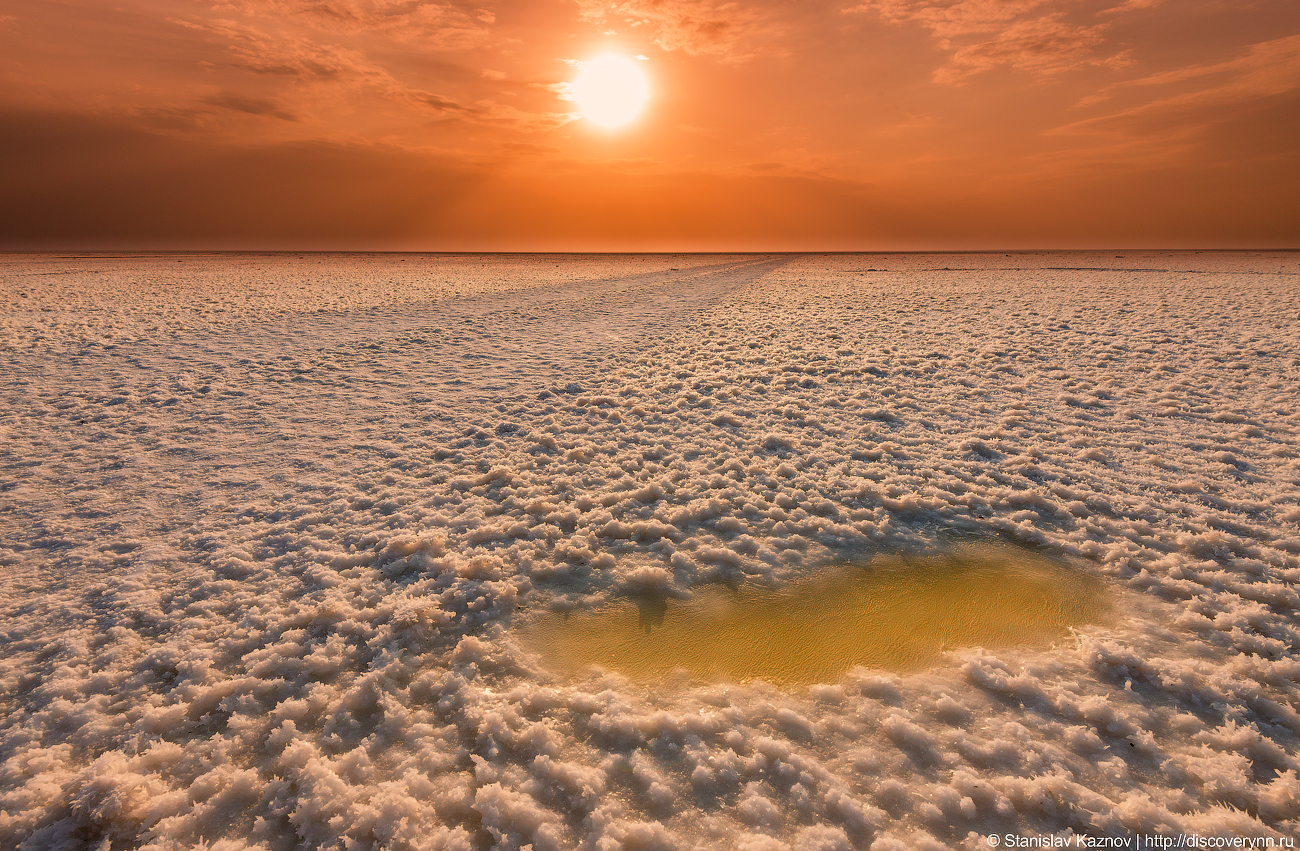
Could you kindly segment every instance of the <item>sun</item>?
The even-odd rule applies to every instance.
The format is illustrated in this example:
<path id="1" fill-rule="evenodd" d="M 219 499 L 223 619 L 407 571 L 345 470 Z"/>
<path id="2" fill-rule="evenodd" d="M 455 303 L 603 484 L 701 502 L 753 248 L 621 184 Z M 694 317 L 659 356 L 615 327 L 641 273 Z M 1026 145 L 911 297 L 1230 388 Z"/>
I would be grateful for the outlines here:
<path id="1" fill-rule="evenodd" d="M 577 106 L 582 117 L 606 129 L 612 129 L 631 122 L 640 112 L 649 96 L 649 85 L 634 61 L 618 54 L 609 54 L 581 63 L 578 75 L 567 87 L 569 97 Z"/>

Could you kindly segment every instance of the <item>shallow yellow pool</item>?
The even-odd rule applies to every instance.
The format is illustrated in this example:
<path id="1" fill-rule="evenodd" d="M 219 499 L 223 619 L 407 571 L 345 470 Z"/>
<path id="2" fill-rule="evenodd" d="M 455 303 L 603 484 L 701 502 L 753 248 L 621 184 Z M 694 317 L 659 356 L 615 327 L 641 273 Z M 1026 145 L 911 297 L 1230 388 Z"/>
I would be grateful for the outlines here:
<path id="1" fill-rule="evenodd" d="M 542 614 L 523 623 L 518 633 L 524 645 L 540 655 L 546 668 L 575 674 L 597 665 L 641 681 L 656 681 L 681 668 L 700 679 L 763 680 L 779 685 L 833 682 L 855 666 L 910 672 L 935 663 L 943 651 L 963 647 L 999 648 L 1049 644 L 1067 634 L 1069 626 L 1099 621 L 1109 610 L 1102 581 L 1047 558 L 1012 547 L 983 546 L 924 556 L 880 556 L 866 564 L 833 566 L 776 590 L 757 586 L 697 588 L 689 601 L 654 596 L 619 601 L 598 609 Z"/>

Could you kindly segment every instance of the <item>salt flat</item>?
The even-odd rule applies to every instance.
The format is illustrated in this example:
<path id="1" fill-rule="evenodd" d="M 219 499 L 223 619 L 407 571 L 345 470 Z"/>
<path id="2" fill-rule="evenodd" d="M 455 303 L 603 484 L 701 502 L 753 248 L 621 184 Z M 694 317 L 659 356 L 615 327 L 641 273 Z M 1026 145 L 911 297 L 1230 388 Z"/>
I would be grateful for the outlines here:
<path id="1" fill-rule="evenodd" d="M 1293 253 L 1051 252 L 1007 254 L 705 255 L 2 255 L 0 266 L 0 848 L 593 848 L 873 849 L 983 847 L 983 834 L 1295 836 L 1300 830 L 1300 620 L 1300 256 Z M 610 671 L 560 672 L 518 638 L 538 613 L 591 609 L 641 594 L 684 600 L 718 585 L 780 588 L 847 560 L 933 551 L 954 541 L 1003 542 L 1070 562 L 1108 587 L 1115 615 L 1047 647 L 956 648 L 919 673 L 857 667 L 836 681 L 796 687 L 671 676 L 651 685 Z"/>

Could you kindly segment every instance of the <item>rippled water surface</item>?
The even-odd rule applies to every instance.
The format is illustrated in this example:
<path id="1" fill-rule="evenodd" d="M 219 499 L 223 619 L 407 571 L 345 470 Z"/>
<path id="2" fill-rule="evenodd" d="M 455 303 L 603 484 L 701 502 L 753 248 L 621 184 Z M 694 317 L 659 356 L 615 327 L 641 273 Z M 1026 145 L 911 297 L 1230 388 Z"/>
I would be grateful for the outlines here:
<path id="1" fill-rule="evenodd" d="M 595 610 L 545 614 L 526 624 L 521 631 L 523 642 L 555 670 L 576 673 L 597 665 L 645 682 L 664 678 L 679 668 L 703 679 L 762 680 L 783 686 L 835 681 L 855 666 L 910 672 L 938 662 L 944 650 L 975 646 L 991 648 L 1048 644 L 1067 635 L 1070 626 L 1104 619 L 1109 607 L 1100 580 L 1042 556 L 1011 547 L 979 547 L 926 556 L 880 556 L 864 565 L 838 565 L 779 589 L 754 586 L 701 588 L 686 602 L 660 596 L 625 599 Z"/>

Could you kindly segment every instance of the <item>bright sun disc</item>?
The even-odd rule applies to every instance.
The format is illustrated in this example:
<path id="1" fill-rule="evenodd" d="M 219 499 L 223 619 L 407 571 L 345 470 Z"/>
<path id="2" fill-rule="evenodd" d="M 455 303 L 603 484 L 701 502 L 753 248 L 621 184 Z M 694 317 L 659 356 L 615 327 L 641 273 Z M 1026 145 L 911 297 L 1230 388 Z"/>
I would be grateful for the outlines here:
<path id="1" fill-rule="evenodd" d="M 648 85 L 636 63 L 622 56 L 607 55 L 582 63 L 581 70 L 576 79 L 570 84 L 569 93 L 583 117 L 605 128 L 613 128 L 631 121 L 640 111 L 649 95 Z"/>

